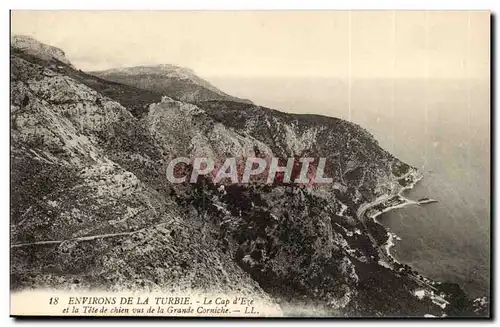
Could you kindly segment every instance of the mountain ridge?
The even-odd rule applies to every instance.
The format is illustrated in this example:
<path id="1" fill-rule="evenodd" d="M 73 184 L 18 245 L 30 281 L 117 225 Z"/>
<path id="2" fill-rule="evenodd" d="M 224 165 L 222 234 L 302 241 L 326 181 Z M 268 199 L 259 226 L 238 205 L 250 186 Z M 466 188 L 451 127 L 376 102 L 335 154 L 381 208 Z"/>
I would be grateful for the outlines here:
<path id="1" fill-rule="evenodd" d="M 77 289 L 195 291 L 241 292 L 258 298 L 292 316 L 303 307 L 314 308 L 300 314 L 310 315 L 314 313 L 332 316 L 475 315 L 471 301 L 452 285 L 447 285 L 446 298 L 451 304 L 442 308 L 427 297 L 418 298 L 414 293 L 422 287 L 412 277 L 379 264 L 379 246 L 368 237 L 375 233 L 383 244 L 387 231 L 379 224 L 365 226 L 356 216 L 356 209 L 400 184 L 398 178 L 414 169 L 381 148 L 371 134 L 358 125 L 340 119 L 309 115 L 292 115 L 247 103 L 219 100 L 185 102 L 180 99 L 90 76 L 52 57 L 39 58 L 16 48 L 11 50 L 11 155 L 12 159 L 11 230 L 11 289 L 42 287 Z M 196 157 L 202 154 L 214 158 L 260 156 L 325 156 L 329 164 L 324 171 L 335 180 L 330 186 L 318 188 L 283 185 L 236 184 L 227 186 L 222 190 L 208 178 L 201 178 L 197 184 L 170 184 L 165 177 L 165 167 L 176 156 Z M 78 239 L 89 236 L 98 237 L 86 243 Z M 116 238 L 101 238 L 109 234 L 123 235 Z M 55 244 L 40 243 L 48 240 L 61 240 Z"/>
<path id="2" fill-rule="evenodd" d="M 113 81 L 170 96 L 186 102 L 209 100 L 228 100 L 236 102 L 250 103 L 252 101 L 231 96 L 215 87 L 209 82 L 199 77 L 189 68 L 168 64 L 161 64 L 157 65 L 145 65 L 129 67 L 115 68 L 99 71 L 94 71 L 88 72 L 89 74 Z"/>

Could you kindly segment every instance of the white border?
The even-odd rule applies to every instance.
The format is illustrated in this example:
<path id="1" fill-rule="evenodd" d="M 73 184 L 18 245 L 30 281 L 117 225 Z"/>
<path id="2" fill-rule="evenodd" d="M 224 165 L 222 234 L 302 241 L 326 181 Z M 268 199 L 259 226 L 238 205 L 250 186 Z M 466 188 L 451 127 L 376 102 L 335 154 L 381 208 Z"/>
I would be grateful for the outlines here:
<path id="1" fill-rule="evenodd" d="M 41 2 L 36 0 L 26 0 L 22 1 L 6 1 L 11 3 L 10 9 L 32 9 L 36 8 L 51 9 L 84 9 L 88 10 L 97 9 L 123 9 L 138 10 L 169 9 L 184 10 L 191 9 L 223 10 L 278 9 L 294 9 L 298 10 L 311 9 L 393 9 L 426 9 L 430 10 L 447 9 L 459 10 L 472 9 L 483 10 L 495 7 L 495 0 L 481 0 L 469 1 L 465 0 L 445 1 L 429 1 L 425 0 L 413 1 L 404 0 L 382 1 L 359 0 L 343 1 L 313 0 L 304 1 L 294 0 L 281 1 L 259 0 L 246 1 L 230 0 L 213 0 L 209 2 L 205 0 L 161 1 L 146 0 L 140 1 L 122 0 L 113 0 L 103 1 L 91 0 L 77 3 L 60 0 L 54 0 Z"/>

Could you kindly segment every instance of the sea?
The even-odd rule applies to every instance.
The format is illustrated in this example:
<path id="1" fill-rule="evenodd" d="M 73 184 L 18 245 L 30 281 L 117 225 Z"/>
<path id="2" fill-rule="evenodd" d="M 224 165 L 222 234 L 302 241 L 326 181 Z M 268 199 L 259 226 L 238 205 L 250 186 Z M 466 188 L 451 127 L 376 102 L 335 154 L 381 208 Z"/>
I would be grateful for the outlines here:
<path id="1" fill-rule="evenodd" d="M 210 77 L 212 83 L 229 94 L 250 99 L 256 104 L 291 113 L 309 113 L 342 118 L 357 123 L 372 133 L 382 147 L 403 161 L 419 169 L 425 177 L 411 190 L 405 192 L 405 196 L 411 199 L 428 197 L 439 201 L 422 206 L 409 206 L 391 211 L 379 216 L 378 220 L 387 228 L 401 238 L 391 250 L 396 259 L 411 266 L 420 273 L 435 280 L 459 283 L 471 297 L 489 296 L 490 284 L 491 219 L 490 214 L 490 187 L 491 183 L 490 160 L 490 83 L 488 79 L 351 79 L 349 83 L 346 79 L 326 78 L 263 78 Z"/>

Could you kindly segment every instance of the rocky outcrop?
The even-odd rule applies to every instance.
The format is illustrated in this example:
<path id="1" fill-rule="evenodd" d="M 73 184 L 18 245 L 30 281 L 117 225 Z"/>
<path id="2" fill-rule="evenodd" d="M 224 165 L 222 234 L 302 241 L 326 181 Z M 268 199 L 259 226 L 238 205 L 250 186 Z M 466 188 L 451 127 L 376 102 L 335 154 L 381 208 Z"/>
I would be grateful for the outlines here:
<path id="1" fill-rule="evenodd" d="M 67 65 L 72 66 L 70 62 L 66 57 L 64 51 L 58 48 L 42 43 L 31 37 L 22 35 L 13 35 L 11 38 L 11 46 L 15 48 L 44 59 L 48 60 L 55 59 Z"/>

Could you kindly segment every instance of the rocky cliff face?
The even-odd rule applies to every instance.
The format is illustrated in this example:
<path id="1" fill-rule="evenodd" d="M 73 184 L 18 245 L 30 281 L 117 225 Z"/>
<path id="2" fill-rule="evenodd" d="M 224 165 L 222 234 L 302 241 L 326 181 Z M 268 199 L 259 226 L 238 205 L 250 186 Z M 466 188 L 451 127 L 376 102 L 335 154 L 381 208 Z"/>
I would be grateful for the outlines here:
<path id="1" fill-rule="evenodd" d="M 373 316 L 441 314 L 449 313 L 426 297 L 420 298 L 413 293 L 422 286 L 417 281 L 380 264 L 379 247 L 372 239 L 366 225 L 356 215 L 361 205 L 389 192 L 398 184 L 397 178 L 413 169 L 379 147 L 373 137 L 359 126 L 339 119 L 310 115 L 290 115 L 248 103 L 220 100 L 187 102 L 173 99 L 174 95 L 158 93 L 159 89 L 141 89 L 98 78 L 76 70 L 57 59 L 14 48 L 11 54 L 11 186 L 11 277 L 13 289 L 47 287 L 74 289 L 83 288 L 186 291 L 237 292 L 259 298 L 289 315 Z M 164 175 L 169 159 L 179 156 L 202 156 L 215 158 L 261 156 L 291 157 L 298 156 L 327 157 L 325 173 L 334 179 L 332 184 L 320 187 L 278 183 L 273 185 L 249 184 L 215 185 L 210 178 L 200 178 L 196 184 L 170 184 Z"/>
<path id="2" fill-rule="evenodd" d="M 223 92 L 205 80 L 195 75 L 191 69 L 180 67 L 173 65 L 166 64 L 162 65 L 129 67 L 105 70 L 105 71 L 90 72 L 92 75 L 120 83 L 136 87 L 153 91 L 186 102 L 209 100 L 228 100 L 236 102 L 251 103 L 251 101 L 231 96 Z"/>
<path id="3" fill-rule="evenodd" d="M 172 197 L 161 168 L 163 156 L 160 146 L 145 127 L 123 106 L 73 79 L 37 64 L 31 63 L 14 55 L 11 59 L 12 99 L 11 103 L 12 151 L 12 194 L 11 221 L 12 261 L 11 275 L 13 288 L 55 287 L 61 289 L 91 288 L 184 291 L 201 290 L 227 292 L 237 291 L 268 301 L 271 306 L 274 302 L 230 257 L 219 249 L 215 240 L 209 236 L 192 213 L 176 203 Z"/>
<path id="4" fill-rule="evenodd" d="M 66 57 L 64 52 L 60 49 L 40 42 L 33 38 L 28 36 L 19 35 L 15 35 L 11 37 L 11 47 L 21 50 L 26 53 L 48 60 L 54 59 L 58 61 L 67 65 L 72 66 L 70 62 Z"/>

